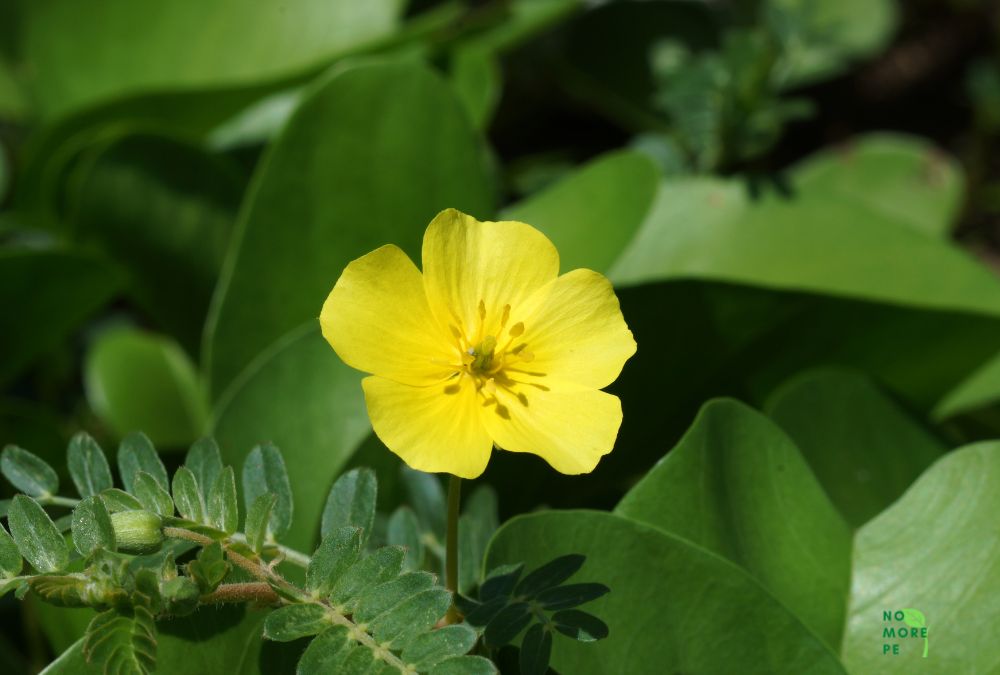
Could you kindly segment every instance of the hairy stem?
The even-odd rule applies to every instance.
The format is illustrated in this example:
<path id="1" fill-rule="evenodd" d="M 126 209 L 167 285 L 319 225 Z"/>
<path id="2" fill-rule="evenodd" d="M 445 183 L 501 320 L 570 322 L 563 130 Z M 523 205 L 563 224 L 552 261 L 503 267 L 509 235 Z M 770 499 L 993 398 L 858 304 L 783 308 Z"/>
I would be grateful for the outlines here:
<path id="1" fill-rule="evenodd" d="M 281 599 L 268 582 L 248 582 L 246 583 L 239 583 L 223 584 L 217 587 L 215 591 L 202 596 L 199 601 L 205 604 L 234 603 L 251 602 L 267 605 L 279 604 Z"/>
<path id="2" fill-rule="evenodd" d="M 449 479 L 446 547 L 446 589 L 452 593 L 453 598 L 457 595 L 458 589 L 458 525 L 461 496 L 461 478 L 453 475 Z M 460 619 L 458 608 L 453 600 L 446 616 L 446 623 L 451 624 L 458 623 Z"/>

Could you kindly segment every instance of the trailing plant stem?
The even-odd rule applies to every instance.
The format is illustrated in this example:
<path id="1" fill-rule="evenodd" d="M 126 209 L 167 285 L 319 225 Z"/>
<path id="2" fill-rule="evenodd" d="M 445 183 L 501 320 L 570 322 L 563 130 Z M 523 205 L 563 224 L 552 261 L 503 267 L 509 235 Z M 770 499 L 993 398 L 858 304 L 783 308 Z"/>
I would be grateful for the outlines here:
<path id="1" fill-rule="evenodd" d="M 376 658 L 408 675 L 414 672 L 400 659 L 388 649 L 377 643 L 374 638 L 343 614 L 322 599 L 314 596 L 288 581 L 268 567 L 248 558 L 233 550 L 228 545 L 229 541 L 221 541 L 228 559 L 264 583 L 231 584 L 218 587 L 214 593 L 203 597 L 203 601 L 207 598 L 221 591 L 225 594 L 238 593 L 237 589 L 231 589 L 227 587 L 245 587 L 241 590 L 249 592 L 260 592 L 261 587 L 269 585 L 276 600 L 289 604 L 293 602 L 318 605 L 324 608 L 327 617 L 331 624 L 341 625 L 348 629 L 351 638 L 363 645 L 375 654 Z M 164 527 L 162 531 L 166 537 L 177 538 L 194 542 L 204 547 L 216 543 L 213 539 L 202 534 L 178 527 Z M 230 540 L 240 538 L 234 535 Z M 214 600 L 221 603 L 226 600 Z"/>
<path id="2" fill-rule="evenodd" d="M 449 480 L 446 540 L 446 589 L 452 593 L 453 598 L 457 596 L 458 590 L 458 526 L 461 496 L 461 477 L 451 475 Z M 453 599 L 445 620 L 448 625 L 460 622 L 459 611 Z"/>

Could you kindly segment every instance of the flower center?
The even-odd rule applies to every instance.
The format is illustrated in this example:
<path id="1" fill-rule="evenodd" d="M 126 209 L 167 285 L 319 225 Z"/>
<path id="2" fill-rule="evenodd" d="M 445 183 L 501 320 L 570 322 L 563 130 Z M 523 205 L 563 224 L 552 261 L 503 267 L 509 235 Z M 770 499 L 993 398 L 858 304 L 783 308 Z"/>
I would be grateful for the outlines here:
<path id="1" fill-rule="evenodd" d="M 471 336 L 454 324 L 450 329 L 460 356 L 460 363 L 449 364 L 454 371 L 449 379 L 458 380 L 447 388 L 457 392 L 457 384 L 465 377 L 471 377 L 478 393 L 486 399 L 485 404 L 495 403 L 498 387 L 509 390 L 515 385 L 520 384 L 514 377 L 519 373 L 524 373 L 516 366 L 532 361 L 534 356 L 528 349 L 528 344 L 522 339 L 525 331 L 524 322 L 518 322 L 508 327 L 511 310 L 509 303 L 503 307 L 498 325 L 487 325 L 487 311 L 484 301 L 480 300 L 478 310 L 479 322 Z M 523 401 L 524 394 L 517 394 L 518 399 Z M 540 373 L 530 373 L 536 376 Z"/>

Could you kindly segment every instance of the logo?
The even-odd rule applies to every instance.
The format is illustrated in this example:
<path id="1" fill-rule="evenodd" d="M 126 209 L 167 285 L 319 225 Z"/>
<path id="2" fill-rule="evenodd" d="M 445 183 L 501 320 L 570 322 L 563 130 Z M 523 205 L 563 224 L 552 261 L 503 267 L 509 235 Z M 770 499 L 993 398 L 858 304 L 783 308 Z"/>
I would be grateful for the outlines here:
<path id="1" fill-rule="evenodd" d="M 922 639 L 923 645 L 922 657 L 927 658 L 929 646 L 928 635 L 928 628 L 925 615 L 919 610 L 914 608 L 905 608 L 897 610 L 883 610 L 883 625 L 882 636 L 883 640 L 882 655 L 894 656 L 913 651 L 915 646 L 920 646 L 918 640 Z"/>

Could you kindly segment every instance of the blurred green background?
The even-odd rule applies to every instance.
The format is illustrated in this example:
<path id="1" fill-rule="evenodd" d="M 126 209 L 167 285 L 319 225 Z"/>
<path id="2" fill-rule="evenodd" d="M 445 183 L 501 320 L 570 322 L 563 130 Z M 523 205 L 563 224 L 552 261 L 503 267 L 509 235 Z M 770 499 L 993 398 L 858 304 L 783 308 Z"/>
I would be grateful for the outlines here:
<path id="1" fill-rule="evenodd" d="M 454 0 L 285 0 L 276 3 L 229 0 L 4 0 L 0 16 L 0 443 L 17 443 L 61 467 L 68 437 L 84 428 L 110 450 L 128 431 L 145 430 L 172 467 L 201 435 L 215 435 L 227 460 L 238 465 L 254 443 L 272 439 L 287 456 L 298 516 L 288 544 L 306 549 L 315 541 L 324 495 L 343 468 L 366 463 L 378 469 L 384 509 L 400 503 L 397 460 L 371 436 L 357 374 L 343 365 L 319 335 L 316 316 L 345 263 L 384 243 L 397 243 L 417 261 L 423 229 L 437 211 L 453 206 L 480 218 L 520 219 L 546 231 L 560 250 L 564 270 L 589 266 L 612 278 L 640 349 L 611 390 L 622 398 L 625 419 L 615 451 L 588 477 L 560 477 L 535 457 L 496 453 L 483 480 L 496 487 L 503 519 L 541 507 L 607 509 L 629 516 L 556 514 L 512 523 L 493 542 L 490 559 L 543 561 L 562 551 L 552 530 L 589 533 L 617 555 L 635 545 L 640 522 L 689 538 L 683 503 L 726 503 L 747 514 L 761 485 L 784 484 L 788 501 L 759 516 L 768 525 L 814 508 L 834 527 L 836 569 L 809 570 L 787 594 L 771 582 L 792 564 L 756 526 L 748 529 L 766 555 L 749 544 L 699 543 L 740 565 L 792 611 L 780 620 L 740 609 L 749 592 L 735 584 L 719 602 L 734 626 L 670 628 L 682 619 L 657 616 L 632 648 L 655 664 L 687 663 L 692 672 L 713 672 L 710 660 L 676 646 L 689 638 L 709 646 L 758 620 L 774 625 L 774 672 L 793 672 L 809 648 L 836 652 L 853 672 L 896 672 L 851 647 L 879 627 L 842 631 L 848 580 L 929 549 L 959 552 L 921 562 L 927 576 L 909 596 L 932 589 L 934 574 L 979 561 L 940 606 L 956 613 L 933 647 L 953 656 L 927 672 L 983 673 L 999 652 L 961 619 L 999 611 L 1000 581 L 997 559 L 963 546 L 1000 542 L 992 486 L 1000 485 L 998 453 L 962 454 L 907 496 L 930 522 L 950 508 L 946 495 L 966 498 L 937 542 L 929 529 L 898 550 L 861 527 L 892 504 L 946 449 L 1000 436 L 1000 166 L 992 155 L 1000 143 L 1000 6 L 984 0 Z M 80 616 L 8 597 L 0 601 L 0 660 L 9 674 L 35 672 L 79 636 Z M 656 540 L 641 560 L 611 558 L 594 569 L 603 569 L 678 581 L 701 563 Z M 678 450 L 703 442 L 720 476 L 675 462 L 662 476 L 650 470 L 690 427 L 705 402 L 721 395 L 740 400 L 710 403 Z M 169 634 L 161 644 L 161 672 L 186 672 L 175 657 L 190 643 Z M 785 447 L 789 456 L 742 467 L 736 448 Z M 254 628 L 236 616 L 213 644 L 245 645 Z M 588 651 L 580 648 L 553 661 L 565 673 L 587 672 Z M 610 639 L 603 672 L 632 672 Z M 833 617 L 809 615 L 824 593 L 841 609 Z M 602 615 L 614 629 L 634 630 L 611 604 Z M 800 647 L 786 618 L 826 647 Z M 696 476 L 721 487 L 684 496 Z M 665 582 L 657 600 L 670 607 L 673 586 Z M 755 652 L 750 637 L 726 658 Z M 229 672 L 260 672 L 253 657 Z M 836 579 L 827 590 L 812 588 L 826 574 Z M 885 531 L 921 526 L 883 521 Z M 853 603 L 875 587 L 853 588 Z"/>

